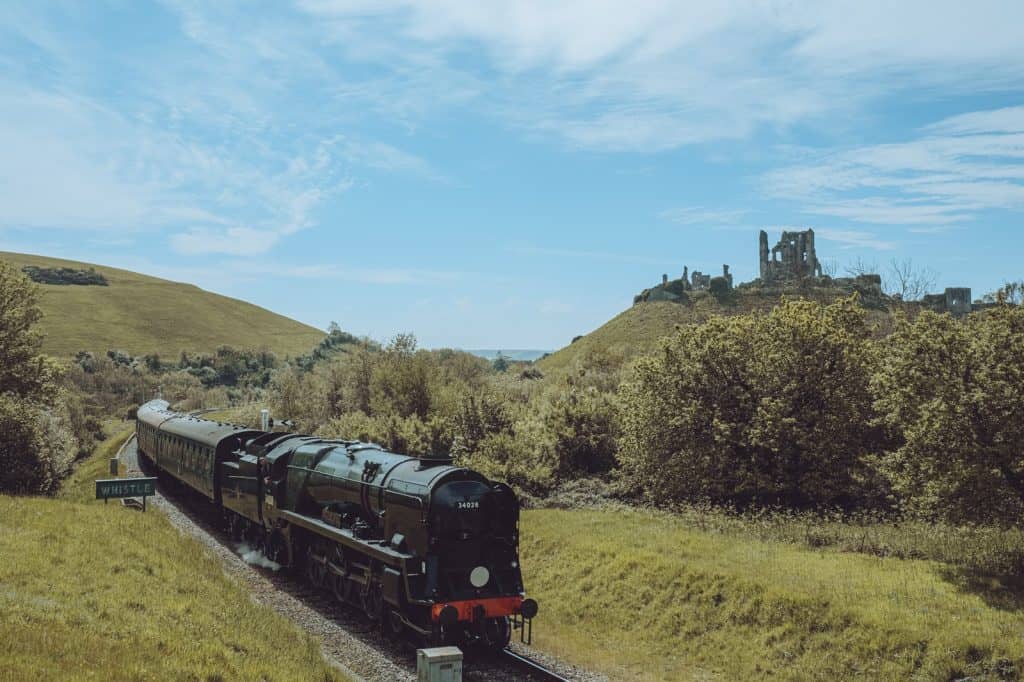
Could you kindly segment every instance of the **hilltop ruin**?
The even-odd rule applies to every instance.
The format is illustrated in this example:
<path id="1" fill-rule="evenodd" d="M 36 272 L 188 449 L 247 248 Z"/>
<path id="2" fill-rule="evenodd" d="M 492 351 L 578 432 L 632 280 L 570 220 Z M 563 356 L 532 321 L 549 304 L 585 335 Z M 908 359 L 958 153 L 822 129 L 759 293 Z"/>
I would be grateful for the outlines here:
<path id="1" fill-rule="evenodd" d="M 760 278 L 764 283 L 795 281 L 811 277 L 821 278 L 822 274 L 821 265 L 817 258 L 815 246 L 815 237 L 813 229 L 799 232 L 793 231 L 783 231 L 780 241 L 769 251 L 768 245 L 769 241 L 767 232 L 762 230 L 759 237 Z"/>
<path id="2" fill-rule="evenodd" d="M 801 231 L 783 231 L 779 240 L 773 247 L 769 247 L 769 234 L 762 229 L 759 234 L 759 279 L 735 285 L 735 289 L 778 295 L 826 290 L 837 294 L 859 292 L 864 306 L 882 309 L 901 302 L 898 295 L 890 296 L 884 293 L 881 274 L 864 273 L 851 277 L 835 278 L 825 273 L 817 254 L 813 228 Z M 634 304 L 651 301 L 671 301 L 684 304 L 689 302 L 691 294 L 704 292 L 720 298 L 734 290 L 733 276 L 730 272 L 730 265 L 722 265 L 722 275 L 714 276 L 697 271 L 690 273 L 688 266 L 684 266 L 682 276 L 670 281 L 668 274 L 663 274 L 661 283 L 643 291 L 634 298 Z M 918 302 L 922 308 L 961 317 L 986 306 L 979 301 L 972 301 L 972 289 L 965 287 L 950 287 L 940 294 L 928 294 Z"/>

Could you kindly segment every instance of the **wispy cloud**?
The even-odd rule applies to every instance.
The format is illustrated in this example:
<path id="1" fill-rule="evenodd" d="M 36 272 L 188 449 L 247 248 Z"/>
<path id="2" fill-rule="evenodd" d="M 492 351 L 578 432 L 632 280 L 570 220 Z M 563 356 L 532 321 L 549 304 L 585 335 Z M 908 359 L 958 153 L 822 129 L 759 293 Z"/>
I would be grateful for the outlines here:
<path id="1" fill-rule="evenodd" d="M 970 220 L 983 210 L 1018 210 L 1024 207 L 1024 131 L 1024 107 L 992 111 L 981 111 L 950 118 L 926 127 L 917 138 L 906 142 L 874 145 L 811 156 L 799 163 L 777 169 L 764 176 L 762 186 L 768 195 L 800 202 L 805 212 L 844 218 L 858 222 L 912 226 L 919 231 L 927 231 Z"/>
<path id="2" fill-rule="evenodd" d="M 506 248 L 509 253 L 520 255 L 549 257 L 562 259 L 567 258 L 650 265 L 674 265 L 673 261 L 617 252 L 579 249 L 544 247 L 529 245 L 511 245 Z"/>
<path id="3" fill-rule="evenodd" d="M 380 85 L 401 83 L 407 93 L 433 93 L 427 103 L 412 104 L 406 96 L 395 99 L 402 115 L 472 100 L 518 127 L 555 135 L 575 145 L 598 150 L 656 151 L 704 141 L 744 138 L 759 130 L 785 127 L 864 105 L 884 94 L 924 85 L 948 90 L 1019 87 L 1024 77 L 1014 65 L 1024 59 L 1024 47 L 1010 17 L 1020 15 L 1013 2 L 981 2 L 965 14 L 959 4 L 943 0 L 911 0 L 895 5 L 876 0 L 851 5 L 837 1 L 697 3 L 666 0 L 644 0 L 626 5 L 608 0 L 570 0 L 559 3 L 505 0 L 483 4 L 465 0 L 351 2 L 347 0 L 302 0 L 299 4 L 352 60 L 388 66 Z M 463 59 L 467 53 L 484 55 L 485 61 Z"/>
<path id="4" fill-rule="evenodd" d="M 172 248 L 176 251 L 186 255 L 209 254 L 215 253 L 239 256 L 259 255 L 268 251 L 279 242 L 281 234 L 270 230 L 259 230 L 243 227 L 231 227 L 221 230 L 195 229 L 172 235 L 170 239 Z"/>
<path id="5" fill-rule="evenodd" d="M 1024 106 L 1016 106 L 986 111 L 972 112 L 951 117 L 925 128 L 928 133 L 950 135 L 964 135 L 1011 133 L 1024 133 Z"/>
<path id="6" fill-rule="evenodd" d="M 848 248 L 866 248 L 884 251 L 893 250 L 898 246 L 895 242 L 882 239 L 871 233 L 862 231 L 825 228 L 815 228 L 816 234 L 827 240 L 841 244 Z"/>
<path id="7" fill-rule="evenodd" d="M 702 207 L 686 207 L 669 209 L 658 214 L 661 219 L 680 224 L 689 225 L 728 224 L 734 224 L 742 220 L 747 213 L 745 209 L 718 209 Z"/>
<path id="8" fill-rule="evenodd" d="M 42 7 L 5 6 L 0 13 L 0 66 L 8 55 L 29 50 L 40 69 L 5 69 L 0 85 L 0 227 L 132 232 L 155 231 L 178 253 L 249 256 L 265 253 L 287 236 L 316 225 L 321 208 L 354 186 L 358 177 L 370 171 L 405 174 L 444 183 L 451 180 L 418 155 L 343 124 L 344 107 L 328 103 L 340 78 L 311 38 L 317 31 L 304 17 L 283 6 L 256 13 L 225 3 L 213 7 L 169 0 L 164 4 L 179 20 L 180 35 L 168 29 L 162 49 L 98 50 L 95 39 L 85 39 L 65 16 Z M 99 86 L 95 71 L 97 63 L 118 85 L 116 93 Z M 167 59 L 163 49 L 172 50 L 175 59 Z"/>

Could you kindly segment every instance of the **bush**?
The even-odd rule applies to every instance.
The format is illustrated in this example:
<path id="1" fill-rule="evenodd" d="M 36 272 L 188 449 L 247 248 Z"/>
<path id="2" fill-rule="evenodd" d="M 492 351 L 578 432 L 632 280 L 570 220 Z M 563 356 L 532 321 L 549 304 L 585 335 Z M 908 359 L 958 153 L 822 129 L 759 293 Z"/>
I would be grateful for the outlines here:
<path id="1" fill-rule="evenodd" d="M 681 330 L 664 342 L 659 353 L 638 362 L 632 377 L 623 388 L 623 425 L 622 456 L 629 477 L 656 502 L 707 501 L 748 506 L 785 506 L 800 508 L 853 505 L 865 496 L 869 456 L 878 439 L 869 426 L 872 416 L 869 384 L 872 368 L 871 347 L 863 313 L 853 298 L 826 307 L 807 301 L 785 301 L 769 314 L 713 318 L 704 324 Z"/>
<path id="2" fill-rule="evenodd" d="M 460 464 L 476 470 L 492 479 L 505 482 L 517 489 L 535 495 L 546 495 L 557 483 L 552 463 L 544 460 L 545 451 L 536 447 L 537 441 L 531 439 L 528 433 L 516 434 L 509 431 L 502 431 L 488 435 L 478 443 L 475 451 L 462 457 Z"/>
<path id="3" fill-rule="evenodd" d="M 884 469 L 910 512 L 953 522 L 1020 524 L 1024 519 L 1024 308 L 1002 305 L 985 313 L 972 315 L 965 323 L 930 312 L 922 312 L 913 323 L 902 322 L 885 344 L 885 361 L 875 381 L 876 406 L 894 442 L 883 461 Z"/>
<path id="4" fill-rule="evenodd" d="M 450 448 L 451 438 L 447 424 L 443 420 L 433 419 L 425 422 L 415 415 L 404 418 L 393 415 L 373 417 L 357 411 L 346 413 L 327 422 L 319 431 L 319 435 L 326 437 L 377 443 L 393 452 L 415 456 L 434 455 L 447 455 Z"/>
<path id="5" fill-rule="evenodd" d="M 55 285 L 89 285 L 108 286 L 108 282 L 104 276 L 93 269 L 76 269 L 63 267 L 59 268 L 32 266 L 23 266 L 22 271 L 32 280 L 39 283 Z"/>
<path id="6" fill-rule="evenodd" d="M 549 451 L 542 459 L 550 463 L 554 477 L 561 480 L 582 475 L 606 474 L 615 466 L 618 447 L 619 421 L 617 406 L 612 395 L 592 388 L 572 388 L 549 393 L 536 409 L 542 433 L 536 434 L 538 446 Z M 517 430 L 524 430 L 524 426 L 517 423 Z"/>
<path id="7" fill-rule="evenodd" d="M 15 399 L 7 395 L 0 395 L 0 488 L 0 492 L 16 494 L 47 494 L 56 491 L 60 481 L 68 472 L 71 464 L 78 454 L 78 447 L 64 415 L 39 408 L 27 402 Z"/>

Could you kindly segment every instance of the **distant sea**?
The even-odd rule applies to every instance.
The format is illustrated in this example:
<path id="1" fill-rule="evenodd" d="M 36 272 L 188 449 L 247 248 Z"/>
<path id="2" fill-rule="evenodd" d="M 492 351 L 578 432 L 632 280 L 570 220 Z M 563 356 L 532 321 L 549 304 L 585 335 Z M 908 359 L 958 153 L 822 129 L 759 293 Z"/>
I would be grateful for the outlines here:
<path id="1" fill-rule="evenodd" d="M 489 360 L 495 360 L 499 353 L 508 359 L 519 361 L 532 361 L 538 359 L 550 351 L 540 350 L 506 349 L 467 349 L 464 351 Z"/>

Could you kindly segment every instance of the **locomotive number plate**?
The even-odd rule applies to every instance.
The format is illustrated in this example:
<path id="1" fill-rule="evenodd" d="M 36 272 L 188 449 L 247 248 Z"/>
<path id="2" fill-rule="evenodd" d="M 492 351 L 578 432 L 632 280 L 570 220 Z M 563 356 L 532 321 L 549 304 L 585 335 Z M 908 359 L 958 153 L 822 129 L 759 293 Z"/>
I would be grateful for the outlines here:
<path id="1" fill-rule="evenodd" d="M 465 501 L 457 503 L 457 509 L 478 509 L 480 505 L 479 501 Z"/>

